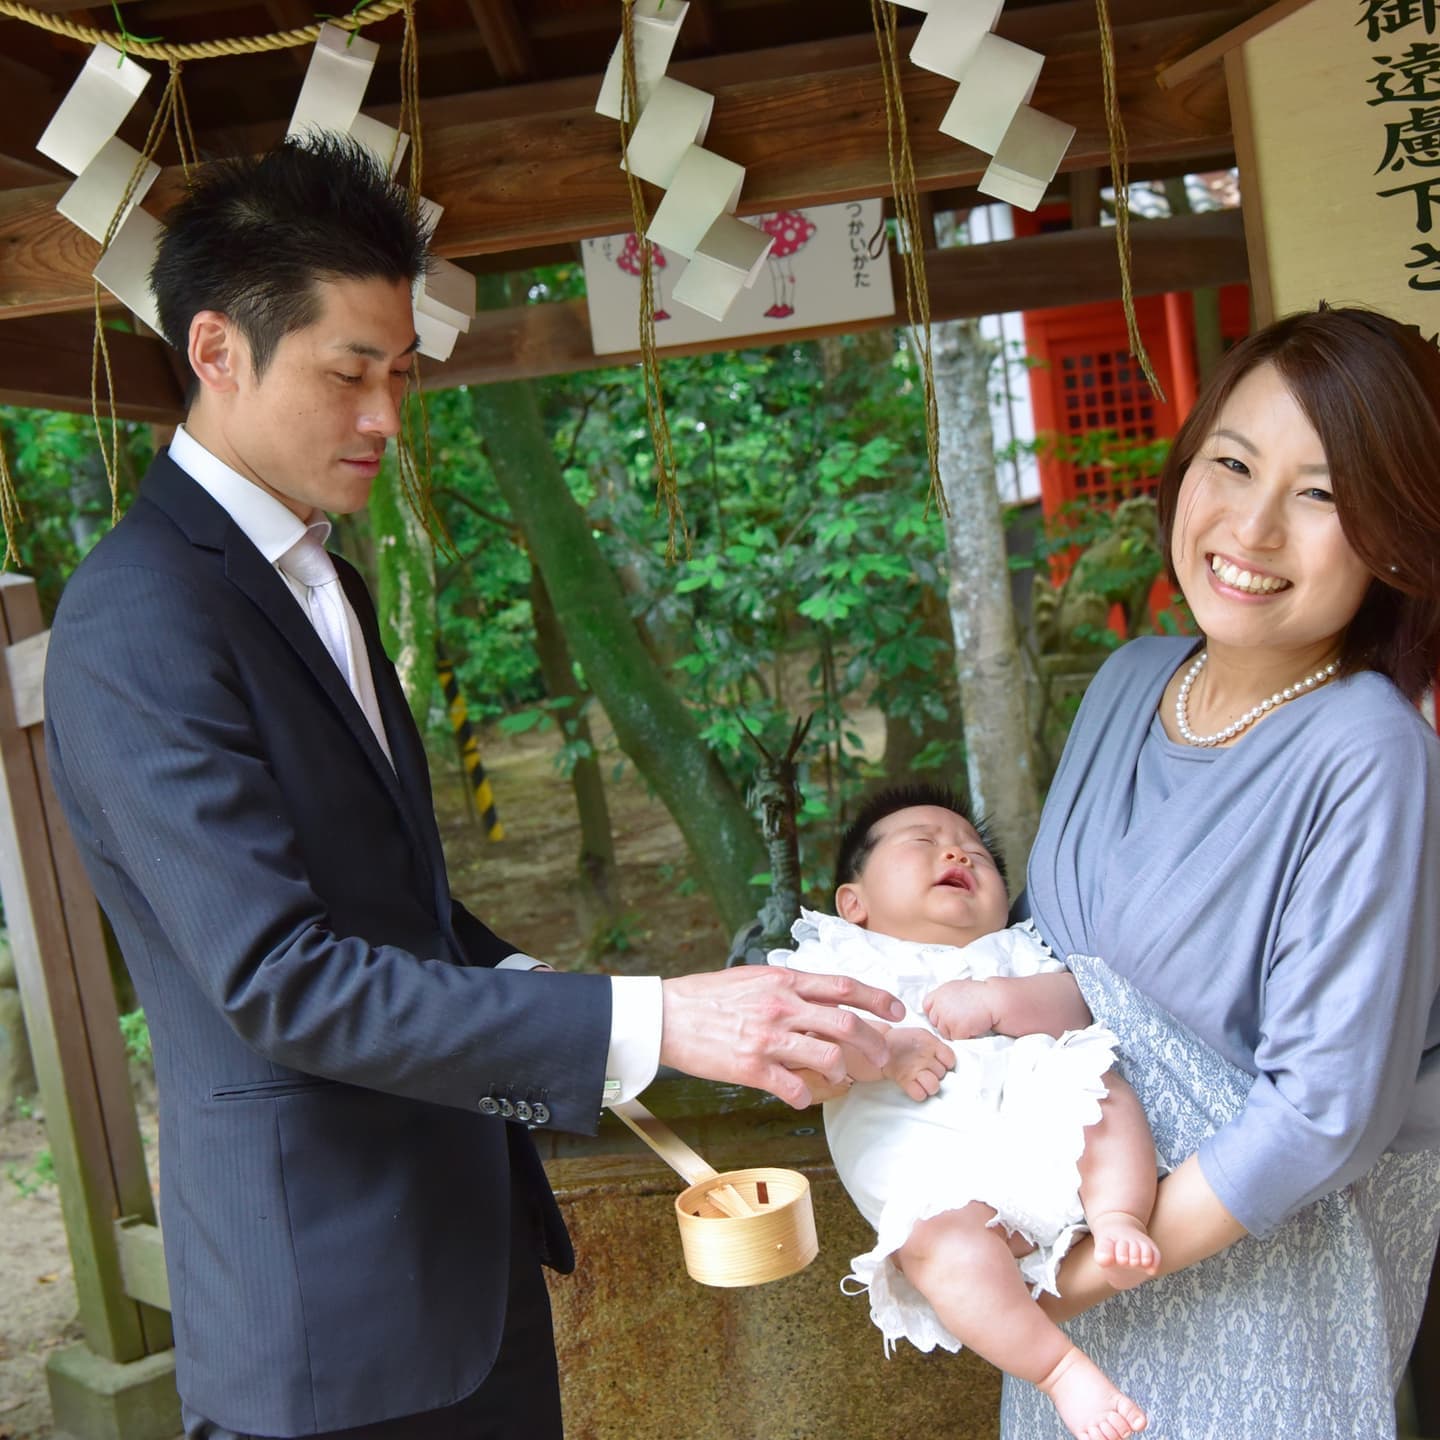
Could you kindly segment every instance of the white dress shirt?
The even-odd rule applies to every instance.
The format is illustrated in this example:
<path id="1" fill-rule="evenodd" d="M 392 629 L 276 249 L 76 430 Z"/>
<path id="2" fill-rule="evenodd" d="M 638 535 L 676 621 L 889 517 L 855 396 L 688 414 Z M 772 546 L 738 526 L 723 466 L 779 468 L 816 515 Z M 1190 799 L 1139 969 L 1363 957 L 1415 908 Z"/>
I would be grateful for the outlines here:
<path id="1" fill-rule="evenodd" d="M 169 458 L 219 504 L 283 580 L 309 623 L 310 617 L 306 587 L 280 570 L 277 563 L 310 528 L 323 526 L 322 541 L 331 527 L 322 512 L 316 511 L 304 522 L 281 501 L 213 455 L 180 425 L 169 445 Z M 663 1007 L 661 982 L 658 977 L 612 977 L 612 1021 L 603 1100 L 608 1104 L 631 1098 L 651 1083 L 658 1069 Z M 373 678 L 359 625 L 348 600 L 344 598 L 356 672 L 353 691 L 388 758 L 390 753 L 373 688 Z M 518 951 L 500 962 L 496 968 L 540 969 L 544 963 Z"/>

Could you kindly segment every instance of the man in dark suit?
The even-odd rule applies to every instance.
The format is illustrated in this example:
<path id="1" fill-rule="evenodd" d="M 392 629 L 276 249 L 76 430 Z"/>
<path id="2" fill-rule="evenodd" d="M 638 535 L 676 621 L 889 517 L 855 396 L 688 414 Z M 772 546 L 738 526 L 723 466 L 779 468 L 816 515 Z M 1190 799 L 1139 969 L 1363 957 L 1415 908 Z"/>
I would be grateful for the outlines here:
<path id="1" fill-rule="evenodd" d="M 787 971 L 736 970 L 667 981 L 547 973 L 452 901 L 431 806 L 425 757 L 357 572 L 324 552 L 325 514 L 363 507 L 397 418 L 416 343 L 410 297 L 428 242 L 405 197 L 358 147 L 323 137 L 206 171 L 172 216 L 152 277 L 167 338 L 186 354 L 196 382 L 186 423 L 146 476 L 134 506 L 70 581 L 53 626 L 47 673 L 47 749 L 56 787 L 151 1024 L 161 1104 L 161 1203 L 186 1433 L 196 1440 L 312 1435 L 362 1440 L 551 1440 L 561 1429 L 543 1262 L 567 1270 L 574 1258 L 527 1127 L 593 1132 L 602 1103 L 642 1089 L 662 1061 L 698 1075 L 764 1086 L 794 1104 L 809 1099 L 797 1068 L 843 1077 L 840 1041 L 883 1057 L 883 1039 L 839 1002 L 894 1016 L 890 996 Z"/>

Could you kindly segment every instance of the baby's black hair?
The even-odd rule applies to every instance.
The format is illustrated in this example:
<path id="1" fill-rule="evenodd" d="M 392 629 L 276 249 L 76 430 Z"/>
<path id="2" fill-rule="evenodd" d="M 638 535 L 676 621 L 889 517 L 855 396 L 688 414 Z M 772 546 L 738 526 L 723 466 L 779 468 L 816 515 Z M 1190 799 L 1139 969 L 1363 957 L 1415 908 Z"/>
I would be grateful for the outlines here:
<path id="1" fill-rule="evenodd" d="M 928 782 L 912 782 L 878 791 L 865 801 L 841 838 L 835 869 L 835 889 L 858 879 L 875 843 L 872 830 L 880 821 L 901 810 L 918 807 L 936 807 L 958 815 L 973 827 L 993 859 L 1002 879 L 1006 878 L 1004 860 L 985 817 L 976 816 L 967 797 L 949 786 Z"/>

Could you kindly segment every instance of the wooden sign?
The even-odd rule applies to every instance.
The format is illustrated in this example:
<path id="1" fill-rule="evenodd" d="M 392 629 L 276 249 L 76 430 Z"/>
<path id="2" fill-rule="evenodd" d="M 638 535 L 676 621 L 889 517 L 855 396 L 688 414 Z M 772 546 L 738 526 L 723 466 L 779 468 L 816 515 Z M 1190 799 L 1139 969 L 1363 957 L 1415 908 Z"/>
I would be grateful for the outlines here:
<path id="1" fill-rule="evenodd" d="M 1257 319 L 1261 322 L 1326 301 L 1367 305 L 1419 326 L 1428 337 L 1440 330 L 1440 37 L 1435 0 L 1311 0 L 1225 54 L 1240 168 Z"/>
<path id="2" fill-rule="evenodd" d="M 655 245 L 653 277 L 656 289 L 656 343 L 661 347 L 729 337 L 767 343 L 787 331 L 891 315 L 894 309 L 891 269 L 883 237 L 871 246 L 883 222 L 879 199 L 762 214 L 747 221 L 775 240 L 751 288 L 742 289 L 723 320 L 712 319 L 670 299 L 687 266 L 686 258 Z M 638 347 L 640 242 L 633 233 L 584 240 L 582 248 L 592 341 L 596 355 L 635 351 Z"/>

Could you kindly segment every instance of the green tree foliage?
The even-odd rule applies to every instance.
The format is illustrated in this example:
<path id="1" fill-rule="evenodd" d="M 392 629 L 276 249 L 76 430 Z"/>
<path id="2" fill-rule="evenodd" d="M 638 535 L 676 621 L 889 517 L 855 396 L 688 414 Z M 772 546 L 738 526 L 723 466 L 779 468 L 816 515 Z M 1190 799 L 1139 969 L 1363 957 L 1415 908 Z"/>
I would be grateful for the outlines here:
<path id="1" fill-rule="evenodd" d="M 946 638 L 926 627 L 926 614 L 935 612 L 943 534 L 938 516 L 927 507 L 921 406 L 914 365 L 891 341 L 876 365 L 847 340 L 826 356 L 814 344 L 665 360 L 665 387 L 688 534 L 688 553 L 668 564 L 666 517 L 653 498 L 653 453 L 637 370 L 613 370 L 549 381 L 539 386 L 544 424 L 568 486 L 618 579 L 647 648 L 699 721 L 703 738 L 738 785 L 748 782 L 756 762 L 745 729 L 779 742 L 798 715 L 817 712 L 802 763 L 812 874 L 827 863 L 830 835 L 865 777 L 860 738 L 847 718 L 864 701 L 919 727 L 927 721 L 959 737 L 948 696 L 952 668 Z M 466 675 L 467 693 L 491 714 L 539 692 L 522 574 L 514 559 L 514 530 L 462 417 L 433 405 L 438 495 L 466 564 L 464 576 L 441 591 L 441 625 L 459 653 L 489 658 Z M 931 746 L 922 763 L 955 767 L 958 740 Z M 516 727 L 540 722 L 539 707 L 512 715 Z"/>
<path id="2" fill-rule="evenodd" d="M 111 498 L 92 416 L 10 407 L 0 407 L 0 443 L 5 444 L 23 514 L 16 537 L 20 558 L 19 571 L 35 579 L 45 618 L 51 618 L 66 577 L 110 526 Z M 149 426 L 123 421 L 120 428 L 120 472 L 118 479 L 120 510 L 125 508 L 151 455 Z"/>
<path id="3" fill-rule="evenodd" d="M 497 485 L 476 427 L 470 398 L 464 389 L 430 393 L 426 398 L 431 437 L 431 484 L 435 502 L 446 523 L 455 554 L 435 556 L 438 622 L 441 639 L 455 662 L 458 679 L 473 721 L 484 722 L 541 699 L 544 694 L 529 593 L 531 568 L 514 521 Z"/>

